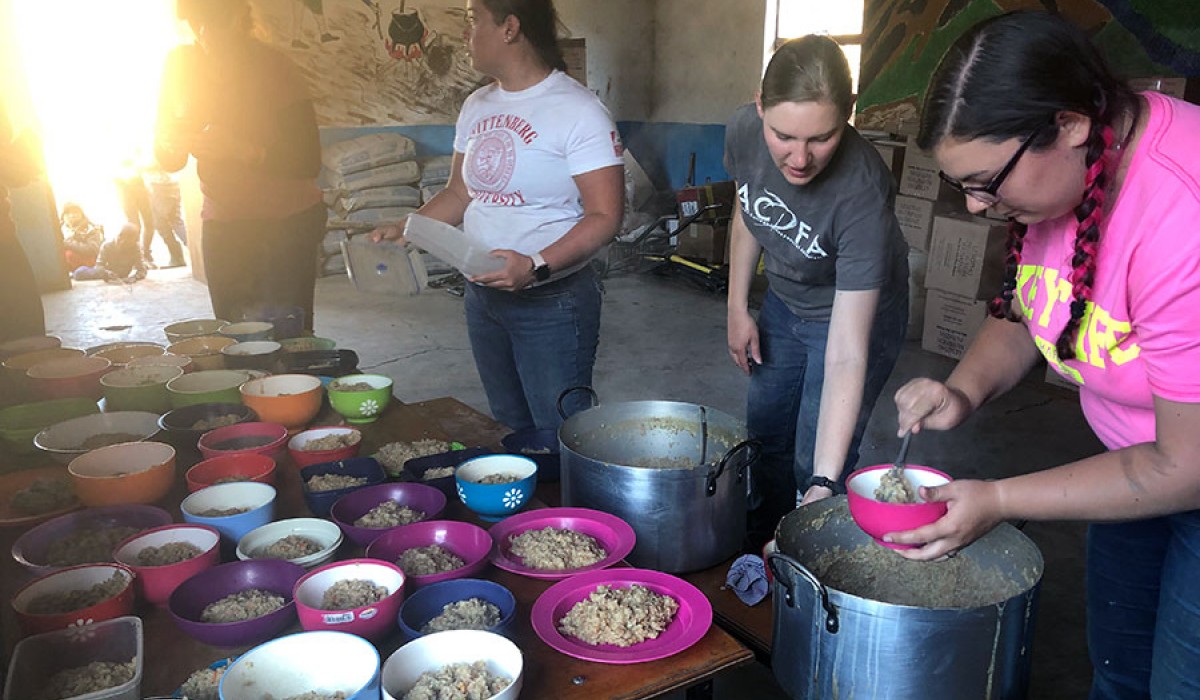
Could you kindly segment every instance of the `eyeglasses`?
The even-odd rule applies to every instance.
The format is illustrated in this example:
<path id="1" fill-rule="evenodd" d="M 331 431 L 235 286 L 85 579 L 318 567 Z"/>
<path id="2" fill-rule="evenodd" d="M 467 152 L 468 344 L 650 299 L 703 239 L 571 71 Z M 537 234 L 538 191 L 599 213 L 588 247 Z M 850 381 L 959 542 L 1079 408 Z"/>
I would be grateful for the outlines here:
<path id="1" fill-rule="evenodd" d="M 988 206 L 992 206 L 998 203 L 1001 199 L 998 192 L 1005 180 L 1010 174 L 1020 159 L 1036 138 L 1046 127 L 1040 126 L 1026 138 L 1002 169 L 985 186 L 969 186 L 947 175 L 943 171 L 939 171 L 939 178 L 955 190 Z"/>

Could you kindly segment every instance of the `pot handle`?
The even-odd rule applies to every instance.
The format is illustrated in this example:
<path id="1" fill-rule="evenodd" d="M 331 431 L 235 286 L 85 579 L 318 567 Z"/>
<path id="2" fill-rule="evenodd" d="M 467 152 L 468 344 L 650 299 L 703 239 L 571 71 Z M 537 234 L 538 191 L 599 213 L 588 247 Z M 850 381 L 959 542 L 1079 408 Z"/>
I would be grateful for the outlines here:
<path id="1" fill-rule="evenodd" d="M 793 589 L 795 581 L 791 575 L 784 575 L 794 572 L 810 584 L 819 595 L 822 607 L 826 613 L 825 630 L 834 635 L 839 631 L 840 625 L 838 612 L 836 607 L 830 600 L 827 588 L 818 580 L 814 574 L 790 556 L 776 552 L 767 555 L 767 564 L 776 580 L 785 588 L 785 602 L 790 607 L 795 607 L 795 595 Z"/>
<path id="2" fill-rule="evenodd" d="M 737 468 L 737 482 L 741 483 L 744 478 L 746 469 L 757 460 L 761 451 L 761 444 L 755 440 L 746 440 L 739 443 L 727 451 L 714 469 L 706 476 L 705 489 L 706 496 L 712 497 L 716 492 L 717 481 L 730 461 L 740 452 L 748 452 L 747 456 L 741 461 Z"/>
<path id="3" fill-rule="evenodd" d="M 585 392 L 589 395 L 591 403 L 593 407 L 600 405 L 598 394 L 589 386 L 581 385 L 565 389 L 559 396 L 556 404 L 558 413 L 563 420 L 569 418 L 565 410 L 564 405 L 565 399 L 574 392 Z"/>

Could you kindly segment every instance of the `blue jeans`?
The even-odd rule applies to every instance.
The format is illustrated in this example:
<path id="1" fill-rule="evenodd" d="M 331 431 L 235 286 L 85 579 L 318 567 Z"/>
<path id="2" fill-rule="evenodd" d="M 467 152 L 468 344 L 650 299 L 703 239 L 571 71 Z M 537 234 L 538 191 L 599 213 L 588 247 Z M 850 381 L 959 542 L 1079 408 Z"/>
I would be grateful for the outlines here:
<path id="1" fill-rule="evenodd" d="M 1094 670 L 1090 700 L 1129 700 L 1133 699 L 1178 700 L 1200 698 L 1200 510 L 1131 523 L 1091 525 L 1088 532 L 1087 600 L 1089 652 Z"/>
<path id="2" fill-rule="evenodd" d="M 773 292 L 768 291 L 757 321 L 763 365 L 752 367 L 747 403 L 747 426 L 749 437 L 760 442 L 763 450 L 757 463 L 751 467 L 751 489 L 747 548 L 755 551 L 771 538 L 780 519 L 797 506 L 798 491 L 812 474 L 829 323 L 799 319 Z M 841 478 L 843 483 L 857 462 L 859 445 L 875 403 L 895 365 L 907 331 L 908 301 L 906 292 L 882 299 L 872 328 L 863 399 Z"/>
<path id="3" fill-rule="evenodd" d="M 566 388 L 591 384 L 599 334 L 601 294 L 597 278 L 590 266 L 565 278 L 517 292 L 503 291 L 468 283 L 465 292 L 465 313 L 472 350 L 493 417 L 515 431 L 530 429 L 557 429 L 562 421 L 556 409 L 557 398 Z M 575 392 L 564 405 L 569 415 L 590 406 L 586 394 Z"/>

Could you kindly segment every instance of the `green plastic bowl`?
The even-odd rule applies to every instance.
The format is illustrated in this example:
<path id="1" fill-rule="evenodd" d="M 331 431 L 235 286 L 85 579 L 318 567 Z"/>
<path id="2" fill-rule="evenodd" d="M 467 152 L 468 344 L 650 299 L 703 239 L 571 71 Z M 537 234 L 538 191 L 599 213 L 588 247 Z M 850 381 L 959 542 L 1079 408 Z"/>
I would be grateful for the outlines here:
<path id="1" fill-rule="evenodd" d="M 167 382 L 166 387 L 172 408 L 176 409 L 195 404 L 212 403 L 241 403 L 240 385 L 250 380 L 251 376 L 244 370 L 206 370 L 185 374 Z"/>
<path id="2" fill-rule="evenodd" d="M 32 440 L 40 431 L 50 426 L 70 419 L 100 412 L 96 401 L 84 398 L 66 398 L 16 405 L 0 410 L 0 435 L 16 452 L 29 453 L 37 450 Z"/>
<path id="3" fill-rule="evenodd" d="M 328 384 L 327 389 L 332 407 L 351 424 L 361 424 L 374 422 L 388 405 L 391 398 L 393 380 L 387 376 L 372 374 L 356 374 L 338 378 Z M 367 390 L 345 390 L 340 388 L 357 384 L 369 384 L 374 388 Z"/>

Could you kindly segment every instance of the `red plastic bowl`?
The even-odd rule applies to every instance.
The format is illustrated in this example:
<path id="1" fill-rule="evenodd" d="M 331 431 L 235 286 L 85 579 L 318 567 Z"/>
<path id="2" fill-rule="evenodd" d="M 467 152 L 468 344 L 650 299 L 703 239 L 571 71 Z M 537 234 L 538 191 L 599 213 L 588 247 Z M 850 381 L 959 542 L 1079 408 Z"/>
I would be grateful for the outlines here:
<path id="1" fill-rule="evenodd" d="M 331 563 L 309 572 L 297 582 L 293 595 L 301 627 L 307 631 L 327 630 L 352 633 L 372 641 L 379 640 L 397 629 L 398 612 L 404 597 L 405 574 L 396 564 L 374 559 L 362 558 Z M 326 610 L 319 608 L 325 591 L 339 580 L 365 579 L 387 588 L 389 595 L 376 603 L 347 610 Z"/>
<path id="2" fill-rule="evenodd" d="M 65 568 L 33 580 L 17 591 L 11 601 L 22 635 L 30 635 L 98 622 L 132 614 L 134 603 L 134 572 L 120 564 L 96 563 Z M 110 578 L 116 572 L 126 577 L 126 585 L 114 596 L 87 607 L 62 613 L 46 614 L 36 614 L 28 611 L 29 604 L 42 594 L 85 589 Z"/>
<path id="3" fill-rule="evenodd" d="M 281 455 L 288 438 L 287 428 L 277 423 L 257 422 L 246 422 L 214 429 L 202 435 L 198 441 L 198 447 L 204 459 L 235 454 L 261 454 L 274 458 Z"/>
<path id="4" fill-rule="evenodd" d="M 947 506 L 945 502 L 902 504 L 880 502 L 875 499 L 874 494 L 882 476 L 893 465 L 884 464 L 866 467 L 853 472 L 847 480 L 847 498 L 851 515 L 860 528 L 880 544 L 891 549 L 909 549 L 919 545 L 890 543 L 884 542 L 881 538 L 890 533 L 911 530 L 934 522 L 946 514 Z M 916 465 L 906 465 L 905 470 L 910 481 L 917 486 L 938 486 L 951 482 L 951 477 L 943 472 L 928 467 Z"/>
<path id="5" fill-rule="evenodd" d="M 389 531 L 403 526 L 391 528 L 365 528 L 352 524 L 384 501 L 392 500 L 402 505 L 425 513 L 424 521 L 439 518 L 446 505 L 446 496 L 439 489 L 421 484 L 397 482 L 390 482 L 358 489 L 339 498 L 330 509 L 330 518 L 341 527 L 346 537 L 360 547 L 365 547 L 378 537 Z"/>
<path id="6" fill-rule="evenodd" d="M 244 480 L 274 485 L 275 481 L 276 461 L 269 456 L 255 453 L 237 453 L 204 460 L 196 464 L 186 472 L 185 477 L 190 493 L 216 484 L 223 479 L 233 477 L 240 477 Z"/>
<path id="7" fill-rule="evenodd" d="M 305 430 L 292 437 L 288 443 L 288 450 L 296 467 L 300 468 L 314 464 L 339 461 L 353 458 L 357 456 L 361 447 L 362 439 L 361 431 L 355 428 L 346 426 L 321 426 Z M 352 445 L 334 449 L 324 450 L 305 450 L 302 446 L 311 440 L 315 440 L 332 434 L 357 434 L 359 439 Z"/>
<path id="8" fill-rule="evenodd" d="M 491 535 L 484 529 L 466 522 L 442 520 L 420 522 L 390 530 L 377 538 L 365 549 L 367 557 L 399 564 L 399 556 L 407 550 L 437 544 L 465 561 L 464 566 L 453 570 L 429 575 L 416 575 L 405 572 L 411 588 L 415 589 L 441 581 L 474 576 L 485 568 L 493 545 Z"/>
<path id="9" fill-rule="evenodd" d="M 216 566 L 220 561 L 220 534 L 213 528 L 204 525 L 190 524 L 171 524 L 143 532 L 124 540 L 114 551 L 114 558 L 137 574 L 136 587 L 138 594 L 150 603 L 160 606 L 166 605 L 171 593 L 183 582 L 202 571 Z M 149 546 L 161 546 L 170 542 L 189 542 L 201 550 L 201 554 L 190 559 L 162 566 L 145 566 L 138 563 L 138 554 Z"/>

